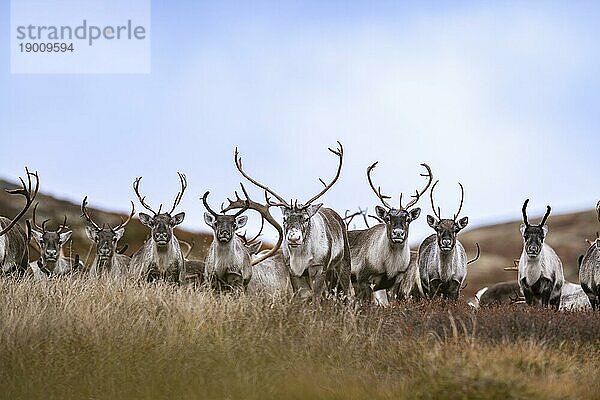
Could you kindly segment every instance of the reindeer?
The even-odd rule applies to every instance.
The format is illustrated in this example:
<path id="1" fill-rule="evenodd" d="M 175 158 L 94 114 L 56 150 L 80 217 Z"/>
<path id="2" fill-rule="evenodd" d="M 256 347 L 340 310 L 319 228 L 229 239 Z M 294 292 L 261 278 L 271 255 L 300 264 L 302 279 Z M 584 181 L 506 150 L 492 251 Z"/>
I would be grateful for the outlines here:
<path id="1" fill-rule="evenodd" d="M 420 176 L 427 177 L 427 182 L 421 191 L 417 190 L 408 203 L 403 206 L 401 193 L 398 209 L 392 206 L 387 201 L 391 197 L 381 193 L 381 187 L 375 188 L 370 174 L 379 162 L 375 162 L 367 168 L 367 177 L 370 187 L 384 206 L 375 206 L 376 216 L 384 222 L 364 230 L 350 230 L 348 233 L 351 255 L 352 277 L 357 297 L 364 301 L 370 301 L 374 291 L 391 289 L 393 285 L 397 286 L 397 295 L 402 298 L 409 296 L 414 287 L 418 287 L 420 292 L 420 282 L 417 263 L 411 263 L 411 254 L 408 238 L 409 224 L 420 216 L 421 208 L 412 208 L 431 185 L 433 177 L 430 167 L 426 164 L 420 164 L 428 171 Z"/>
<path id="2" fill-rule="evenodd" d="M 62 224 L 59 225 L 55 231 L 46 230 L 46 225 L 50 219 L 43 220 L 41 226 L 36 223 L 36 215 L 38 203 L 33 207 L 32 223 L 28 223 L 28 229 L 35 240 L 40 251 L 40 258 L 36 261 L 30 263 L 29 265 L 31 272 L 36 279 L 43 279 L 47 277 L 61 276 L 85 269 L 85 265 L 79 261 L 78 255 L 75 259 L 64 256 L 62 249 L 66 242 L 71 238 L 72 232 L 67 225 L 67 217 L 65 214 Z"/>
<path id="3" fill-rule="evenodd" d="M 142 246 L 132 257 L 129 270 L 133 276 L 150 282 L 158 280 L 163 280 L 171 282 L 184 283 L 186 278 L 185 261 L 179 243 L 173 232 L 174 227 L 183 222 L 185 216 L 184 212 L 172 215 L 176 208 L 180 203 L 187 186 L 187 181 L 185 175 L 178 172 L 181 188 L 176 196 L 171 211 L 162 213 L 162 203 L 156 212 L 146 203 L 145 197 L 140 194 L 139 187 L 142 177 L 138 177 L 133 184 L 134 191 L 142 206 L 153 214 L 151 215 L 139 212 L 140 222 L 151 229 L 151 237 L 146 240 Z"/>
<path id="4" fill-rule="evenodd" d="M 24 275 L 27 270 L 29 261 L 29 252 L 27 235 L 18 222 L 24 215 L 30 207 L 34 200 L 38 192 L 39 186 L 39 178 L 36 172 L 32 173 L 26 168 L 27 185 L 22 178 L 19 178 L 23 187 L 16 189 L 5 189 L 6 192 L 12 195 L 20 195 L 24 197 L 26 201 L 25 205 L 21 210 L 14 218 L 10 219 L 0 216 L 0 272 L 3 274 L 14 274 L 20 277 Z M 32 182 L 32 176 L 35 180 L 35 188 Z"/>
<path id="5" fill-rule="evenodd" d="M 596 240 L 591 243 L 586 253 L 583 257 L 580 262 L 579 277 L 582 289 L 588 297 L 593 310 L 597 310 L 600 303 L 600 239 L 596 238 Z M 596 209 L 598 221 L 600 222 L 600 200 L 597 204 Z"/>
<path id="6" fill-rule="evenodd" d="M 524 244 L 518 267 L 518 282 L 528 305 L 540 305 L 544 307 L 551 306 L 558 310 L 560 306 L 562 289 L 564 282 L 563 266 L 560 259 L 552 248 L 544 242 L 548 231 L 546 222 L 552 208 L 547 205 L 547 211 L 539 225 L 533 225 L 529 224 L 526 208 L 530 199 L 526 199 L 522 207 L 523 223 L 520 228 Z"/>
<path id="7" fill-rule="evenodd" d="M 418 252 L 418 262 L 423 293 L 429 298 L 440 296 L 453 300 L 457 300 L 467 273 L 467 265 L 479 259 L 479 245 L 477 244 L 478 254 L 474 260 L 467 261 L 467 256 L 464 248 L 457 238 L 458 233 L 468 225 L 468 217 L 458 218 L 462 209 L 464 198 L 464 189 L 460 182 L 461 196 L 459 208 L 452 219 L 442 219 L 440 207 L 434 207 L 433 192 L 439 181 L 436 181 L 431 189 L 430 194 L 431 205 L 435 216 L 427 215 L 427 221 L 430 227 L 434 229 L 436 233 L 429 236 L 421 243 Z"/>
<path id="8" fill-rule="evenodd" d="M 88 223 L 85 227 L 86 236 L 96 245 L 96 255 L 91 265 L 89 272 L 89 276 L 96 277 L 103 275 L 113 277 L 125 276 L 127 274 L 130 261 L 130 257 L 117 253 L 117 244 L 125 232 L 125 226 L 128 224 L 135 213 L 135 205 L 131 202 L 132 209 L 126 220 L 121 220 L 120 224 L 113 228 L 109 224 L 105 223 L 101 227 L 94 222 L 87 209 L 87 195 L 83 200 L 81 206 L 81 215 Z"/>
<path id="9" fill-rule="evenodd" d="M 243 201 L 236 191 L 236 200 L 227 199 L 230 204 L 219 214 L 213 211 L 207 203 L 208 191 L 203 197 L 204 204 L 208 212 L 204 214 L 205 222 L 213 229 L 214 237 L 206 259 L 205 280 L 210 283 L 213 288 L 221 289 L 226 288 L 241 288 L 246 289 L 249 285 L 252 292 L 264 291 L 272 294 L 278 292 L 285 283 L 282 283 L 281 277 L 277 274 L 277 268 L 270 270 L 266 266 L 274 266 L 267 259 L 277 253 L 283 240 L 283 230 L 273 217 L 269 210 L 271 206 L 268 202 L 264 205 L 250 199 L 245 187 L 240 185 L 245 197 Z M 247 239 L 245 235 L 237 234 L 236 231 L 244 227 L 247 221 L 247 217 L 241 214 L 247 210 L 252 210 L 259 213 L 261 217 L 261 227 L 259 231 L 253 238 Z M 263 242 L 257 241 L 263 230 L 265 221 L 269 222 L 277 231 L 279 235 L 276 245 L 271 249 L 257 256 Z M 226 212 L 235 209 L 239 210 L 235 215 L 225 215 Z"/>
<path id="10" fill-rule="evenodd" d="M 234 159 L 238 170 L 247 180 L 277 199 L 279 203 L 272 203 L 267 197 L 268 205 L 273 206 L 279 206 L 283 215 L 284 242 L 282 247 L 284 260 L 291 274 L 291 280 L 294 291 L 304 298 L 311 296 L 315 299 L 319 299 L 327 293 L 333 291 L 343 295 L 350 293 L 350 254 L 348 242 L 346 225 L 340 216 L 333 210 L 313 203 L 329 190 L 339 178 L 341 172 L 343 157 L 343 146 L 338 142 L 339 147 L 335 149 L 328 148 L 339 160 L 336 174 L 332 181 L 328 184 L 320 180 L 324 187 L 321 191 L 303 204 L 299 204 L 297 200 L 289 203 L 281 196 L 265 185 L 260 183 L 251 177 L 243 170 L 242 161 L 236 148 Z"/>

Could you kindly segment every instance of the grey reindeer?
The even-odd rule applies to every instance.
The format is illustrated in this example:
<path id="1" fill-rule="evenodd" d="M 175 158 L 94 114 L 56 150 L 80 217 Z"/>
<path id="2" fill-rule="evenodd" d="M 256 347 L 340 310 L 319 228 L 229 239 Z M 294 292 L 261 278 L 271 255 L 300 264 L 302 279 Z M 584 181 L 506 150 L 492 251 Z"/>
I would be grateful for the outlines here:
<path id="1" fill-rule="evenodd" d="M 600 302 L 600 239 L 596 238 L 595 242 L 591 242 L 589 247 L 586 253 L 581 260 L 579 272 L 579 277 L 582 288 L 588 297 L 593 310 L 597 310 Z M 599 200 L 596 206 L 597 218 L 600 223 L 600 202 Z"/>
<path id="2" fill-rule="evenodd" d="M 253 201 L 252 206 L 245 190 L 242 185 L 242 189 L 246 195 L 246 199 L 242 201 L 243 205 L 239 208 L 239 204 L 229 199 L 229 209 L 238 209 L 234 215 L 227 215 L 225 210 L 220 215 L 212 210 L 209 205 L 207 199 L 209 192 L 207 191 L 202 198 L 206 211 L 204 215 L 205 222 L 213 229 L 213 239 L 205 261 L 205 281 L 215 289 L 222 290 L 233 288 L 244 289 L 248 286 L 253 274 L 253 266 L 266 259 L 277 251 L 282 241 L 281 234 L 277 245 L 265 256 L 253 260 L 252 255 L 257 254 L 262 245 L 262 241 L 257 241 L 264 227 L 265 216 L 273 224 L 274 220 L 270 215 L 268 211 L 269 206 L 263 206 Z M 249 209 L 257 211 L 261 214 L 261 228 L 258 234 L 251 239 L 236 233 L 246 225 L 248 217 L 242 214 Z M 281 228 L 275 223 L 274 227 L 280 232 Z M 237 201 L 241 201 L 236 191 Z"/>
<path id="3" fill-rule="evenodd" d="M 320 180 L 324 187 L 321 191 L 303 204 L 299 204 L 298 201 L 288 203 L 284 198 L 265 185 L 260 183 L 243 171 L 242 162 L 236 147 L 235 154 L 235 161 L 237 169 L 247 180 L 277 199 L 278 203 L 273 203 L 268 199 L 270 206 L 280 206 L 283 216 L 284 239 L 282 247 L 284 260 L 290 272 L 293 289 L 300 297 L 318 299 L 329 293 L 333 292 L 343 296 L 351 294 L 352 290 L 350 285 L 351 263 L 346 226 L 341 217 L 333 210 L 314 203 L 330 189 L 340 177 L 343 159 L 343 147 L 339 141 L 337 149 L 328 148 L 339 160 L 336 174 L 330 184 Z"/>
<path id="4" fill-rule="evenodd" d="M 235 192 L 236 200 L 228 199 L 229 205 L 222 211 L 226 212 L 230 210 L 247 208 L 261 214 L 261 227 L 258 233 L 252 239 L 246 239 L 245 235 L 239 236 L 247 249 L 252 259 L 251 264 L 251 276 L 245 291 L 251 294 L 264 294 L 272 296 L 282 296 L 288 294 L 291 289 L 290 275 L 287 267 L 284 261 L 281 246 L 283 239 L 283 229 L 270 212 L 270 205 L 265 191 L 266 204 L 262 204 L 251 199 L 242 183 L 240 185 L 246 199 L 242 200 L 237 191 Z M 278 239 L 275 245 L 270 249 L 259 252 L 261 242 L 256 242 L 256 239 L 261 235 L 265 221 L 275 228 L 278 234 Z"/>
<path id="5" fill-rule="evenodd" d="M 178 172 L 181 188 L 176 196 L 170 212 L 162 212 L 162 203 L 156 212 L 145 202 L 145 197 L 140 194 L 139 187 L 142 177 L 135 179 L 133 186 L 135 193 L 143 207 L 152 213 L 152 215 L 140 212 L 139 216 L 141 223 L 151 229 L 151 237 L 146 240 L 142 246 L 132 257 L 129 269 L 130 273 L 134 278 L 145 280 L 150 282 L 160 280 L 184 284 L 186 279 L 186 274 L 184 258 L 179 242 L 173 232 L 174 227 L 183 222 L 185 216 L 184 212 L 172 215 L 176 208 L 180 203 L 187 186 L 187 181 L 185 175 Z"/>
<path id="6" fill-rule="evenodd" d="M 71 239 L 72 232 L 67 225 L 67 216 L 65 215 L 62 223 L 53 231 L 47 229 L 46 225 L 50 220 L 46 219 L 42 222 L 41 226 L 36 223 L 36 215 L 38 203 L 33 207 L 32 222 L 28 224 L 28 228 L 36 242 L 40 251 L 40 255 L 39 260 L 29 263 L 30 271 L 36 279 L 41 279 L 70 274 L 74 272 L 85 270 L 85 265 L 79 261 L 79 257 L 71 258 L 64 255 L 63 250 L 63 246 Z"/>
<path id="7" fill-rule="evenodd" d="M 433 177 L 430 167 L 426 164 L 421 164 L 427 172 L 420 175 L 427 178 L 427 182 L 421 191 L 417 190 L 406 205 L 402 205 L 402 194 L 400 194 L 399 208 L 395 208 L 388 203 L 390 196 L 382 194 L 381 187 L 376 188 L 372 180 L 371 173 L 379 162 L 375 162 L 367 168 L 367 179 L 371 188 L 384 206 L 375 206 L 376 215 L 383 222 L 367 229 L 361 230 L 349 230 L 348 235 L 351 253 L 352 275 L 357 297 L 363 301 L 371 301 L 373 291 L 388 290 L 395 286 L 398 298 L 408 298 L 414 289 L 421 293 L 418 265 L 411 261 L 411 254 L 408 238 L 410 223 L 419 217 L 421 209 L 417 207 L 412 208 L 431 185 Z"/>
<path id="8" fill-rule="evenodd" d="M 441 209 L 435 206 L 433 196 L 434 190 L 439 181 L 436 181 L 431 189 L 430 194 L 431 205 L 435 216 L 427 215 L 428 225 L 435 230 L 435 234 L 430 235 L 421 244 L 418 251 L 418 262 L 422 288 L 425 296 L 429 298 L 442 297 L 455 301 L 458 297 L 467 273 L 467 265 L 479 259 L 479 247 L 477 243 L 477 258 L 467 262 L 467 256 L 464 247 L 457 239 L 458 233 L 468 225 L 468 217 L 458 218 L 462 209 L 464 198 L 464 187 L 459 183 L 461 194 L 460 204 L 458 210 L 451 219 L 445 219 L 441 217 Z"/>
<path id="9" fill-rule="evenodd" d="M 546 223 L 552 209 L 548 205 L 546 212 L 539 225 L 530 225 L 526 210 L 530 199 L 526 199 L 522 208 L 523 222 L 520 228 L 524 244 L 518 267 L 518 282 L 527 304 L 531 306 L 550 306 L 559 310 L 561 299 L 561 293 L 564 282 L 564 276 L 562 262 L 553 249 L 545 241 L 548 231 Z"/>
<path id="10" fill-rule="evenodd" d="M 20 277 L 24 275 L 28 269 L 29 255 L 28 239 L 26 233 L 18 223 L 30 207 L 34 200 L 39 190 L 39 178 L 36 172 L 32 173 L 26 168 L 27 185 L 22 178 L 19 178 L 22 186 L 16 189 L 5 189 L 6 192 L 12 195 L 19 195 L 24 197 L 26 202 L 22 209 L 11 219 L 0 216 L 0 272 L 4 275 L 14 275 Z M 32 184 L 32 178 L 35 178 L 35 185 Z"/>
<path id="11" fill-rule="evenodd" d="M 113 278 L 127 276 L 130 261 L 130 257 L 117 253 L 117 246 L 118 242 L 122 237 L 125 231 L 125 226 L 128 224 L 135 213 L 135 205 L 131 202 L 132 209 L 126 220 L 121 220 L 120 224 L 112 228 L 108 223 L 104 223 L 101 227 L 95 222 L 89 213 L 87 207 L 87 195 L 83 200 L 81 206 L 81 215 L 87 222 L 85 228 L 86 236 L 96 245 L 96 254 L 90 267 L 89 274 L 92 277 L 107 276 Z"/>

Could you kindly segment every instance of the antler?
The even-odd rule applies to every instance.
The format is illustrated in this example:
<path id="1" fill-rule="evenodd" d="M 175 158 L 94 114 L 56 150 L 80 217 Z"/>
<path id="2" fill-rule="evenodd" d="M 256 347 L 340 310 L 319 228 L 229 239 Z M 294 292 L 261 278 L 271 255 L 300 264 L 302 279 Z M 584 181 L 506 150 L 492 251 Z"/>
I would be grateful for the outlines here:
<path id="1" fill-rule="evenodd" d="M 596 206 L 596 210 L 598 218 L 599 223 L 600 221 L 600 202 L 599 200 Z"/>
<path id="2" fill-rule="evenodd" d="M 477 253 L 475 258 L 471 260 L 468 261 L 467 264 L 468 265 L 472 263 L 477 261 L 480 257 L 480 247 L 479 243 L 476 242 Z"/>
<path id="3" fill-rule="evenodd" d="M 217 217 L 219 214 L 212 210 L 209 205 L 207 201 L 207 198 L 210 192 L 208 191 L 206 191 L 203 196 L 202 199 L 204 205 L 208 212 L 214 216 Z"/>
<path id="4" fill-rule="evenodd" d="M 319 178 L 319 180 L 324 186 L 323 190 L 313 197 L 307 201 L 304 205 L 305 207 L 311 204 L 329 190 L 336 182 L 339 178 L 341 172 L 343 161 L 343 147 L 340 141 L 337 141 L 338 145 L 337 149 L 328 148 L 328 150 L 338 157 L 339 161 L 337 171 L 335 176 L 332 181 L 327 185 L 323 180 Z"/>
<path id="5" fill-rule="evenodd" d="M 97 230 L 101 230 L 101 228 L 94 222 L 92 218 L 89 214 L 87 210 L 87 196 L 85 196 L 82 202 L 81 209 L 82 214 L 80 215 L 83 217 Z"/>
<path id="6" fill-rule="evenodd" d="M 281 206 L 291 207 L 291 204 L 286 201 L 286 200 L 271 189 L 265 185 L 260 183 L 251 177 L 243 170 L 242 159 L 239 154 L 238 148 L 236 146 L 234 154 L 234 161 L 238 170 L 242 176 L 255 185 L 274 196 L 281 203 L 268 203 L 272 206 L 276 206 L 283 205 Z"/>
<path id="7" fill-rule="evenodd" d="M 530 199 L 526 199 L 522 207 L 523 219 L 526 226 L 531 226 L 528 220 L 526 210 L 529 200 Z M 541 221 L 541 223 L 537 226 L 544 226 L 546 222 L 546 221 L 549 216 L 551 212 L 551 207 L 548 205 L 544 216 Z"/>
<path id="8" fill-rule="evenodd" d="M 386 200 L 391 198 L 390 196 L 382 194 L 380 185 L 378 186 L 376 190 L 375 186 L 372 181 L 371 174 L 372 170 L 376 167 L 379 161 L 377 161 L 370 165 L 367 169 L 367 177 L 369 184 L 371 188 L 386 208 L 391 209 L 392 207 L 388 204 Z"/>
<path id="9" fill-rule="evenodd" d="M 157 215 L 158 213 L 153 210 L 145 201 L 146 196 L 141 196 L 140 192 L 139 191 L 139 185 L 141 181 L 142 177 L 141 176 L 137 178 L 134 181 L 133 185 L 134 191 L 140 202 L 143 207 L 147 210 L 153 213 L 153 215 Z M 159 211 L 160 213 L 160 209 L 159 207 Z"/>
<path id="10" fill-rule="evenodd" d="M 170 210 L 169 214 L 172 214 L 177 206 L 179 205 L 182 199 L 184 193 L 187 187 L 187 180 L 185 174 L 181 173 L 182 172 L 177 172 L 180 180 L 181 187 L 181 191 L 179 191 L 175 198 L 174 203 L 171 210 Z"/>
<path id="11" fill-rule="evenodd" d="M 271 214 L 269 209 L 272 205 L 268 196 L 269 191 L 265 188 L 265 198 L 266 204 L 264 205 L 251 200 L 243 184 L 240 182 L 241 189 L 245 196 L 245 200 L 242 200 L 237 191 L 235 193 L 236 199 L 232 200 L 228 198 L 229 204 L 223 211 L 224 212 L 233 209 L 237 209 L 246 207 L 257 212 L 278 231 L 278 240 L 275 246 L 270 251 L 263 255 L 252 261 L 252 265 L 255 265 L 265 260 L 275 254 L 279 249 L 283 240 L 283 229 Z"/>
<path id="12" fill-rule="evenodd" d="M 526 226 L 530 226 L 526 210 L 529 200 L 530 199 L 526 199 L 522 207 L 522 209 L 523 221 Z"/>
<path id="13" fill-rule="evenodd" d="M 430 192 L 430 197 L 432 209 L 436 217 L 441 220 L 441 212 L 440 207 L 437 207 L 437 212 L 436 209 L 433 198 L 433 193 L 436 186 L 439 182 L 439 180 L 437 180 L 433 185 Z"/>
<path id="14" fill-rule="evenodd" d="M 428 181 L 424 188 L 421 191 L 415 190 L 415 194 L 411 196 L 412 200 L 405 206 L 402 206 L 402 192 L 400 195 L 400 209 L 404 209 L 406 210 L 415 205 L 423 194 L 425 193 L 430 186 L 433 180 L 433 175 L 430 167 L 426 163 L 420 164 L 428 171 L 425 173 L 421 173 L 420 176 L 428 178 Z"/>
<path id="15" fill-rule="evenodd" d="M 67 228 L 67 217 L 68 216 L 64 215 L 63 223 L 60 225 L 58 227 L 56 231 L 57 234 L 59 234 L 63 232 Z"/>
<path id="16" fill-rule="evenodd" d="M 460 214 L 460 213 L 462 209 L 464 198 L 464 189 L 463 185 L 459 182 L 459 184 L 461 191 L 461 198 L 459 207 L 458 211 L 454 214 L 453 218 L 456 222 L 456 220 Z"/>
<path id="17" fill-rule="evenodd" d="M 513 266 L 506 267 L 502 268 L 506 271 L 518 271 L 519 261 L 519 259 L 513 259 Z"/>
<path id="18" fill-rule="evenodd" d="M 22 187 L 18 189 L 5 189 L 6 192 L 12 195 L 20 195 L 26 198 L 26 203 L 22 210 L 13 218 L 7 226 L 0 231 L 0 236 L 2 236 L 12 229 L 12 228 L 27 211 L 33 202 L 38 193 L 39 187 L 39 177 L 37 172 L 32 173 L 25 167 L 27 179 L 27 185 L 21 177 L 19 177 Z M 34 177 L 36 182 L 35 184 L 35 188 L 33 188 L 32 181 L 31 177 Z"/>
<path id="19" fill-rule="evenodd" d="M 38 225 L 36 221 L 36 213 L 39 202 L 37 202 L 34 207 L 33 209 L 32 218 L 33 227 L 37 230 L 43 233 L 44 231 L 45 233 L 45 226 L 49 219 L 46 219 L 43 221 L 41 226 Z"/>
<path id="20" fill-rule="evenodd" d="M 133 201 L 131 201 L 132 210 L 131 211 L 127 218 L 124 221 L 122 217 L 121 218 L 121 223 L 115 227 L 113 228 L 110 229 L 114 231 L 115 231 L 125 227 L 131 220 L 132 218 L 135 214 L 135 207 Z"/>
<path id="21" fill-rule="evenodd" d="M 185 254 L 184 255 L 184 259 L 188 259 L 196 243 L 193 237 L 190 244 L 189 242 L 179 239 L 179 243 L 185 245 L 187 248 L 187 250 Z"/>

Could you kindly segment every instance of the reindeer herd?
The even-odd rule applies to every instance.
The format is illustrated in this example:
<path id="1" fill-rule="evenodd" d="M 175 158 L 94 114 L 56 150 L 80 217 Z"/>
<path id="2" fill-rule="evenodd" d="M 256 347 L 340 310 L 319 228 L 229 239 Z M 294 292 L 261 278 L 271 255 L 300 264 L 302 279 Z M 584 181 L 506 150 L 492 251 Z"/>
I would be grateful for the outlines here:
<path id="1" fill-rule="evenodd" d="M 264 193 L 264 202 L 252 200 L 242 182 L 240 192 L 217 212 L 210 207 L 208 190 L 201 198 L 205 208 L 204 221 L 213 230 L 213 240 L 204 261 L 187 260 L 173 231 L 185 218 L 185 212 L 175 213 L 187 188 L 186 175 L 178 173 L 181 186 L 169 211 L 151 207 L 140 192 L 141 176 L 133 181 L 133 190 L 140 204 L 147 212 L 138 213 L 140 222 L 150 230 L 149 237 L 131 258 L 118 249 L 118 244 L 136 211 L 132 201 L 129 216 L 116 226 L 96 222 L 89 212 L 87 196 L 81 203 L 81 216 L 86 221 L 85 233 L 97 250 L 91 265 L 87 266 L 76 255 L 74 259 L 65 257 L 61 249 L 72 235 L 65 218 L 54 231 L 47 228 L 48 220 L 36 222 L 37 203 L 25 229 L 18 223 L 32 205 L 39 190 L 39 175 L 26 169 L 26 179 L 20 178 L 21 187 L 6 192 L 25 199 L 25 205 L 14 218 L 0 217 L 0 266 L 3 275 L 18 277 L 29 275 L 39 279 L 75 273 L 148 282 L 163 281 L 178 284 L 189 284 L 191 269 L 198 273 L 193 283 L 218 292 L 237 291 L 275 295 L 289 294 L 314 301 L 333 297 L 367 303 L 375 301 L 385 305 L 391 300 L 447 298 L 457 300 L 464 285 L 469 264 L 479 259 L 480 247 L 474 260 L 468 260 L 465 249 L 458 239 L 459 234 L 469 223 L 468 217 L 460 215 L 464 199 L 464 187 L 460 184 L 460 206 L 451 218 L 443 218 L 441 208 L 435 205 L 433 174 L 428 164 L 423 164 L 425 183 L 404 205 L 402 192 L 397 208 L 373 181 L 372 174 L 378 163 L 371 164 L 366 171 L 368 184 L 382 205 L 375 206 L 376 225 L 359 230 L 349 230 L 350 222 L 358 213 L 343 216 L 317 202 L 340 178 L 344 155 L 343 146 L 338 141 L 338 147 L 328 150 L 337 158 L 337 169 L 330 183 L 319 179 L 324 188 L 306 201 L 289 200 L 252 176 L 245 170 L 237 147 L 234 154 L 234 163 L 241 176 Z M 480 290 L 471 305 L 477 307 L 522 299 L 529 306 L 564 308 L 576 301 L 595 310 L 600 302 L 600 238 L 591 243 L 587 253 L 580 258 L 580 285 L 565 282 L 561 260 L 545 240 L 548 233 L 547 221 L 551 211 L 549 206 L 539 225 L 529 224 L 526 199 L 522 207 L 523 223 L 521 227 L 523 250 L 518 263 L 518 281 L 499 284 Z M 410 224 L 420 217 L 421 209 L 416 204 L 429 191 L 432 214 L 425 219 L 434 232 L 421 243 L 417 251 L 411 251 L 408 242 Z M 278 232 L 278 241 L 271 249 L 260 251 L 262 243 L 258 240 L 266 222 Z M 257 212 L 261 219 L 260 232 L 250 239 L 238 232 L 247 225 L 249 211 Z M 33 237 L 40 251 L 39 259 L 30 263 L 28 244 Z M 283 217 L 281 225 L 271 213 L 271 209 L 279 207 Z M 600 201 L 596 209 L 600 220 Z"/>

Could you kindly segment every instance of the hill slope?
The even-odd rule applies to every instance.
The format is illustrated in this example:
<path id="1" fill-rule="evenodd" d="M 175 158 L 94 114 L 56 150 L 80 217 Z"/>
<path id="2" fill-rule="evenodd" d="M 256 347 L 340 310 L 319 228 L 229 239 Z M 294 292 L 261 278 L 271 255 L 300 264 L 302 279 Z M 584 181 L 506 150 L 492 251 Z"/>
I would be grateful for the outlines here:
<path id="1" fill-rule="evenodd" d="M 57 224 L 62 222 L 64 214 L 68 219 L 67 225 L 73 230 L 72 239 L 64 250 L 66 253 L 79 254 L 81 259 L 88 265 L 92 261 L 94 254 L 89 251 L 96 251 L 91 248 L 91 242 L 87 237 L 84 230 L 85 222 L 81 216 L 80 205 L 44 194 L 40 191 L 36 199 L 39 203 L 36 219 L 40 224 L 44 219 L 51 218 L 47 226 L 51 229 L 56 229 Z M 149 229 L 141 224 L 137 217 L 131 220 L 126 229 L 124 236 L 119 242 L 119 246 L 128 245 L 126 255 L 131 255 L 139 248 L 149 235 Z M 192 232 L 176 228 L 175 232 L 178 239 L 195 244 L 189 259 L 204 259 L 213 236 L 205 233 Z M 10 217 L 15 215 L 23 204 L 23 200 L 17 196 L 12 196 L 5 193 L 4 188 L 15 188 L 14 184 L 0 179 L 0 215 Z M 114 225 L 118 224 L 124 215 L 88 207 L 89 211 L 96 222 L 100 224 L 105 222 Z M 35 246 L 31 246 L 32 252 L 31 258 L 36 259 L 38 254 Z M 25 218 L 31 218 L 33 209 L 29 209 L 22 222 L 23 227 Z M 183 246 L 184 253 L 188 250 Z M 139 210 L 139 205 L 135 208 Z"/>
<path id="2" fill-rule="evenodd" d="M 522 242 L 519 230 L 520 220 L 512 222 L 487 226 L 466 231 L 459 237 L 471 259 L 475 255 L 475 242 L 480 244 L 482 251 L 480 260 L 470 266 L 467 278 L 468 285 L 465 289 L 464 294 L 474 294 L 479 287 L 497 282 L 516 279 L 516 272 L 506 272 L 503 268 L 512 265 L 514 259 L 519 257 L 522 249 Z M 551 215 L 549 222 L 550 229 L 547 241 L 557 252 L 563 262 L 566 278 L 571 281 L 578 282 L 577 258 L 587 250 L 586 238 L 593 239 L 600 227 L 594 210 L 561 215 Z M 64 214 L 68 216 L 68 224 L 73 230 L 73 238 L 70 251 L 74 254 L 79 253 L 82 259 L 86 260 L 90 247 L 90 242 L 84 234 L 84 221 L 80 216 L 80 205 L 39 193 L 37 199 L 40 203 L 38 210 L 40 221 L 51 217 L 50 227 L 55 228 L 57 221 L 61 221 Z M 149 231 L 137 218 L 131 221 L 120 244 L 128 244 L 127 254 L 131 255 L 141 245 L 148 235 Z M 195 259 L 203 259 L 212 240 L 212 235 L 176 229 L 176 236 L 182 240 L 196 243 L 190 258 Z M 22 204 L 21 198 L 15 202 L 13 197 L 0 190 L 0 216 L 14 216 Z M 90 208 L 93 217 L 99 222 L 118 223 L 124 215 Z M 0 189 L 16 187 L 11 183 L 0 180 Z M 31 218 L 31 209 L 25 217 Z M 31 258 L 38 257 L 35 251 Z"/>

